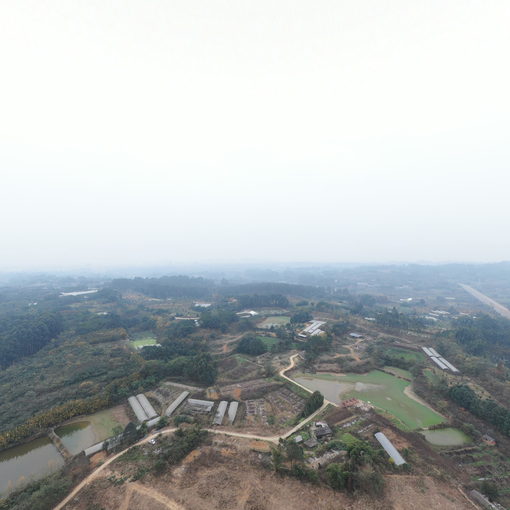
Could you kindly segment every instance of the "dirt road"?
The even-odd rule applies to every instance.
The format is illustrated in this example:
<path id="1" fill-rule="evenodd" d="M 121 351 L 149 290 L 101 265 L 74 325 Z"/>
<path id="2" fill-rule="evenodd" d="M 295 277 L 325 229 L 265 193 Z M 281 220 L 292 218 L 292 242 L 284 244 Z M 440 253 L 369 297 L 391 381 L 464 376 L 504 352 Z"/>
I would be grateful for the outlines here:
<path id="1" fill-rule="evenodd" d="M 77 485 L 64 500 L 55 507 L 54 510 L 61 510 L 70 501 L 87 485 L 94 481 L 103 470 L 115 460 L 132 448 L 139 445 L 146 443 L 152 439 L 154 439 L 160 434 L 166 435 L 175 432 L 178 428 L 166 428 L 158 431 L 146 437 L 120 452 L 106 459 L 104 463 L 95 470 Z M 209 433 L 226 435 L 246 439 L 265 441 L 278 444 L 280 437 L 284 439 L 291 435 L 311 420 L 325 408 L 329 404 L 335 405 L 325 399 L 322 407 L 306 418 L 293 428 L 281 436 L 260 436 L 216 429 L 206 429 Z M 295 360 L 300 354 L 295 354 L 290 357 L 290 362 L 288 366 L 280 371 L 280 376 L 303 388 L 310 393 L 312 392 L 286 376 L 285 372 L 295 367 Z M 170 506 L 166 503 L 169 508 L 178 508 L 173 502 L 174 507 Z M 138 486 L 132 490 L 140 490 Z"/>
<path id="2" fill-rule="evenodd" d="M 508 308 L 470 286 L 463 284 L 459 284 L 464 290 L 473 296 L 481 302 L 491 307 L 498 313 L 504 317 L 510 320 L 510 311 Z"/>
<path id="3" fill-rule="evenodd" d="M 137 482 L 132 482 L 127 484 L 126 495 L 124 500 L 119 510 L 129 510 L 131 507 L 133 493 L 137 492 L 149 497 L 160 503 L 170 510 L 186 510 L 181 506 L 168 498 L 160 492 L 152 488 L 144 486 Z"/>

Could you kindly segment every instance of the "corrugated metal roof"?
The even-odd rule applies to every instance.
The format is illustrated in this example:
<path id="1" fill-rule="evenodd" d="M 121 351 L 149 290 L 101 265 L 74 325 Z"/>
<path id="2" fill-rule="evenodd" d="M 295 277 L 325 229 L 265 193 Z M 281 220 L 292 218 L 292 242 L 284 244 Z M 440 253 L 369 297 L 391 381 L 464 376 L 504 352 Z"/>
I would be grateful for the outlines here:
<path id="1" fill-rule="evenodd" d="M 451 371 L 456 373 L 460 371 L 448 361 L 445 359 L 441 357 L 440 356 L 439 361 L 440 361 L 448 367 Z"/>
<path id="2" fill-rule="evenodd" d="M 196 399 L 188 399 L 187 403 L 188 403 L 189 406 L 208 412 L 210 412 L 214 404 L 214 402 L 212 401 L 208 401 Z"/>
<path id="3" fill-rule="evenodd" d="M 144 410 L 149 420 L 150 419 L 154 418 L 159 415 L 158 414 L 154 409 L 152 405 L 144 394 L 138 394 L 136 397 Z"/>
<path id="4" fill-rule="evenodd" d="M 393 445 L 389 439 L 381 432 L 378 432 L 374 434 L 375 437 L 397 466 L 405 464 L 406 462 L 395 447 Z"/>
<path id="5" fill-rule="evenodd" d="M 127 399 L 136 416 L 139 421 L 142 422 L 146 421 L 149 418 L 138 400 L 135 396 L 131 396 Z"/>
<path id="6" fill-rule="evenodd" d="M 165 412 L 166 417 L 167 416 L 171 416 L 173 413 L 186 398 L 191 393 L 188 391 L 183 391 L 168 407 Z"/>
<path id="7" fill-rule="evenodd" d="M 221 401 L 217 409 L 217 411 L 213 421 L 213 424 L 217 425 L 221 425 L 226 411 L 227 410 L 228 402 L 226 401 Z"/>
<path id="8" fill-rule="evenodd" d="M 431 360 L 443 370 L 447 369 L 448 368 L 447 365 L 446 365 L 437 358 L 435 357 L 430 357 Z"/>
<path id="9" fill-rule="evenodd" d="M 229 403 L 228 416 L 230 424 L 234 422 L 237 412 L 239 403 L 237 401 L 233 401 Z"/>

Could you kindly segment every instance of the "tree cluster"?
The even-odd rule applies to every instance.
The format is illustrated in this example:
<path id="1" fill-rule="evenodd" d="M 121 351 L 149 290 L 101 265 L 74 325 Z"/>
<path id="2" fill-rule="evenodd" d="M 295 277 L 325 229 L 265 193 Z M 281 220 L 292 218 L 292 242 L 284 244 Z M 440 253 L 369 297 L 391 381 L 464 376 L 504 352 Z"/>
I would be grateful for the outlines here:
<path id="1" fill-rule="evenodd" d="M 510 411 L 494 401 L 490 399 L 481 399 L 468 385 L 456 385 L 449 388 L 448 394 L 452 400 L 472 413 L 476 416 L 492 424 L 503 434 L 510 436 Z"/>
<path id="2" fill-rule="evenodd" d="M 9 317 L 3 318 L 0 322 L 0 367 L 5 368 L 21 358 L 32 355 L 37 352 L 59 334 L 62 330 L 62 320 L 60 315 L 55 313 L 47 313 L 49 314 L 28 315 L 20 317 Z"/>
<path id="3" fill-rule="evenodd" d="M 323 405 L 324 401 L 324 396 L 318 391 L 314 391 L 306 401 L 302 414 L 303 417 L 307 417 L 318 409 Z"/>
<path id="4" fill-rule="evenodd" d="M 236 349 L 237 352 L 246 354 L 251 355 L 259 355 L 265 353 L 267 350 L 265 345 L 263 341 L 257 336 L 252 334 L 248 334 L 243 337 L 239 342 Z"/>

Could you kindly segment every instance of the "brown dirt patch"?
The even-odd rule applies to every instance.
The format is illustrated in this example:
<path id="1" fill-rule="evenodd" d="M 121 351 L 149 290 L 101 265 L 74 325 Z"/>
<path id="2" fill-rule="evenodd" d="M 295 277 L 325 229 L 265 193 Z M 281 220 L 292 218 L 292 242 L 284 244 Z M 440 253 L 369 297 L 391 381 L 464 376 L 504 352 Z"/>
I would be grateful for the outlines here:
<path id="1" fill-rule="evenodd" d="M 271 447 L 269 443 L 263 441 L 259 441 L 255 440 L 249 443 L 250 449 L 251 449 L 257 452 L 267 453 L 271 451 Z"/>
<path id="2" fill-rule="evenodd" d="M 433 508 L 444 510 L 473 510 L 471 506 L 455 487 L 426 476 L 390 475 L 386 477 L 387 485 L 385 496 L 375 499 L 364 497 L 354 499 L 341 492 L 336 492 L 325 486 L 303 483 L 295 479 L 275 475 L 271 470 L 262 467 L 260 453 L 250 452 L 245 449 L 227 448 L 235 454 L 222 455 L 222 448 L 207 447 L 205 453 L 194 458 L 179 476 L 170 470 L 159 477 L 146 476 L 142 482 L 129 482 L 116 486 L 106 479 L 99 480 L 78 495 L 73 502 L 67 505 L 66 510 L 86 510 L 96 504 L 105 510 L 124 510 L 125 499 L 130 498 L 127 510 L 162 510 L 166 509 L 177 510 L 311 510 L 419 510 Z"/>
<path id="3" fill-rule="evenodd" d="M 97 467 L 100 464 L 106 459 L 107 455 L 105 451 L 101 451 L 89 457 L 90 462 L 90 466 L 93 468 Z"/>

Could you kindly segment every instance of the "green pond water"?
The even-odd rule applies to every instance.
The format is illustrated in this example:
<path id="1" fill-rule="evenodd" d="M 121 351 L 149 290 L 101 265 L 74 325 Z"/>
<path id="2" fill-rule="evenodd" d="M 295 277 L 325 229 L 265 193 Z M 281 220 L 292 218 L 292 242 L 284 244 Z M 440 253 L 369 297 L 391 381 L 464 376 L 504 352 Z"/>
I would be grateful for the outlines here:
<path id="1" fill-rule="evenodd" d="M 460 430 L 453 428 L 443 428 L 445 429 L 430 430 L 426 430 L 421 432 L 430 443 L 437 446 L 460 446 L 471 442 L 470 438 Z"/>
<path id="2" fill-rule="evenodd" d="M 312 391 L 319 390 L 326 399 L 334 403 L 339 404 L 344 400 L 354 397 L 368 402 L 392 415 L 396 420 L 396 424 L 405 430 L 414 430 L 444 422 L 443 417 L 420 402 L 406 394 L 406 390 L 410 383 L 402 379 L 380 371 L 375 370 L 365 374 L 350 374 L 340 375 L 323 373 L 309 374 L 295 373 L 292 377 L 295 381 Z"/>
<path id="3" fill-rule="evenodd" d="M 42 477 L 52 473 L 64 465 L 63 459 L 56 448 L 48 438 L 45 437 L 34 440 L 22 445 L 0 452 L 0 494 L 4 494 L 28 482 Z"/>
<path id="4" fill-rule="evenodd" d="M 63 443 L 70 452 L 73 455 L 78 453 L 101 440 L 96 433 L 92 424 L 88 421 L 81 421 L 62 426 L 55 429 L 55 433 L 60 437 Z"/>

